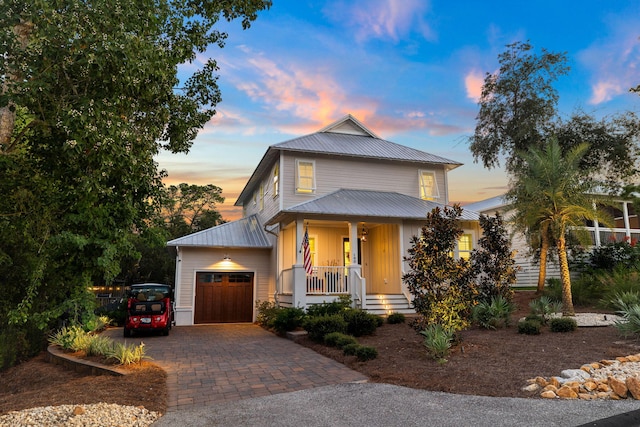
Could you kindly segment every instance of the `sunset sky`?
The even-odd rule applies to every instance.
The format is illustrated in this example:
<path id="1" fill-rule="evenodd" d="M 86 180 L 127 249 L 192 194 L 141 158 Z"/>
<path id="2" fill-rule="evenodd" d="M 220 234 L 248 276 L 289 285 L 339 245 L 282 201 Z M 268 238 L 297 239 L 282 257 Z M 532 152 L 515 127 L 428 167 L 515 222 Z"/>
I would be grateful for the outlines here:
<path id="1" fill-rule="evenodd" d="M 188 155 L 164 153 L 157 157 L 160 168 L 168 170 L 167 183 L 213 184 L 222 188 L 226 203 L 218 208 L 226 220 L 237 219 L 242 212 L 232 205 L 269 145 L 316 131 L 350 113 L 382 138 L 465 163 L 449 174 L 450 202 L 468 203 L 504 193 L 507 181 L 503 170 L 487 170 L 474 162 L 468 147 L 478 109 L 477 103 L 485 73 L 498 69 L 497 57 L 509 43 L 529 40 L 538 52 L 541 47 L 553 52 L 567 52 L 571 72 L 556 83 L 560 98 L 559 109 L 564 116 L 578 109 L 599 117 L 629 110 L 640 113 L 640 96 L 627 90 L 640 83 L 640 1 L 617 0 L 546 1 L 355 0 L 274 0 L 270 10 L 261 13 L 250 29 L 243 32 L 239 21 L 219 27 L 230 33 L 225 48 L 212 47 L 203 55 L 218 60 L 222 99 L 215 116 L 200 133 Z M 201 66 L 197 62 L 184 68 Z"/>

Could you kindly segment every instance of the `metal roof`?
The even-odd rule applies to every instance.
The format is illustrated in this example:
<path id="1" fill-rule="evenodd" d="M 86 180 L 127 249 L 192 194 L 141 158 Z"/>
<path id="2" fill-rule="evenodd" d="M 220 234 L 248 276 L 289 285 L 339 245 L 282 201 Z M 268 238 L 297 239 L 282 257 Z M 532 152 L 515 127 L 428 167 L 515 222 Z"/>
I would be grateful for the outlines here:
<path id="1" fill-rule="evenodd" d="M 326 217 L 330 216 L 353 217 L 368 217 L 406 219 L 424 219 L 427 213 L 436 207 L 442 208 L 446 205 L 409 196 L 395 192 L 383 192 L 377 191 L 341 189 L 316 199 L 293 206 L 283 210 L 280 214 L 274 217 L 270 222 L 275 223 L 283 216 L 292 214 L 315 215 Z M 480 215 L 476 212 L 464 208 L 460 220 L 478 220 Z"/>
<path id="2" fill-rule="evenodd" d="M 254 215 L 232 222 L 226 223 L 167 242 L 167 246 L 187 246 L 210 247 L 249 248 L 271 248 L 272 246 L 267 237 L 266 234 L 256 216 Z"/>
<path id="3" fill-rule="evenodd" d="M 509 203 L 506 199 L 504 195 L 500 195 L 491 198 L 479 201 L 465 205 L 464 208 L 466 208 L 478 212 L 485 212 L 498 209 L 503 208 L 509 205 Z"/>
<path id="4" fill-rule="evenodd" d="M 461 163 L 419 150 L 382 139 L 368 136 L 329 132 L 318 132 L 273 145 L 271 149 L 300 152 L 332 155 L 349 156 L 362 158 L 418 162 L 424 162 L 448 165 L 454 167 L 460 166 Z"/>

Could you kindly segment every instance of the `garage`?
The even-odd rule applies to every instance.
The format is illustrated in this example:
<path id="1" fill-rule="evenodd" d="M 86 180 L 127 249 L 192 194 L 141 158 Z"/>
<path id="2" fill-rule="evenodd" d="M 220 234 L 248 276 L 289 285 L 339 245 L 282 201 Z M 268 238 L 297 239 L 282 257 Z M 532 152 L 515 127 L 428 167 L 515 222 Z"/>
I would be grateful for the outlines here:
<path id="1" fill-rule="evenodd" d="M 253 322 L 253 316 L 254 273 L 239 272 L 198 272 L 196 276 L 196 285 L 194 323 L 198 324 L 207 323 L 224 323 Z"/>

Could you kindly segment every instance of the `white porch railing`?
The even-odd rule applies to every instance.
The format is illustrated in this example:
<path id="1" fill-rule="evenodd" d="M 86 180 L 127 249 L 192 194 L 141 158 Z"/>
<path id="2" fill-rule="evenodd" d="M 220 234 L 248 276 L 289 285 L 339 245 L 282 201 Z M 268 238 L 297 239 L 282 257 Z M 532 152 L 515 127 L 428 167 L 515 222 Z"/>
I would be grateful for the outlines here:
<path id="1" fill-rule="evenodd" d="M 306 276 L 307 284 L 307 294 L 312 295 L 335 294 L 346 294 L 350 293 L 347 279 L 345 266 L 315 266 L 313 269 L 312 274 Z"/>
<path id="2" fill-rule="evenodd" d="M 634 242 L 640 241 L 640 229 L 610 228 L 605 228 L 601 226 L 599 227 L 584 227 L 589 232 L 593 246 L 598 246 L 613 242 L 621 242 L 626 240 L 630 240 Z M 596 232 L 597 234 L 599 238 L 596 238 Z"/>

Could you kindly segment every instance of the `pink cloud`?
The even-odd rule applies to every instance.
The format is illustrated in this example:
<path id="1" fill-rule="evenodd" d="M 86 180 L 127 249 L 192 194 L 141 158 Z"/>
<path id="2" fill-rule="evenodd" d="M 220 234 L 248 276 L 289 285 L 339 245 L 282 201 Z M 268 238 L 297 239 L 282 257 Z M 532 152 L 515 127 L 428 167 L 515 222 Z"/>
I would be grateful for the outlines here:
<path id="1" fill-rule="evenodd" d="M 477 103 L 481 97 L 483 82 L 484 84 L 484 74 L 477 70 L 472 70 L 468 72 L 464 79 L 467 97 Z"/>
<path id="2" fill-rule="evenodd" d="M 591 104 L 598 104 L 609 101 L 614 97 L 627 91 L 623 88 L 620 83 L 616 82 L 606 81 L 600 81 L 593 85 L 592 86 L 592 95 L 588 102 Z"/>

